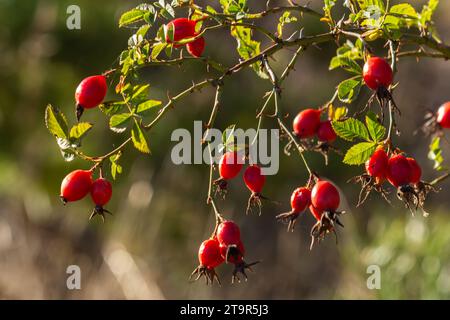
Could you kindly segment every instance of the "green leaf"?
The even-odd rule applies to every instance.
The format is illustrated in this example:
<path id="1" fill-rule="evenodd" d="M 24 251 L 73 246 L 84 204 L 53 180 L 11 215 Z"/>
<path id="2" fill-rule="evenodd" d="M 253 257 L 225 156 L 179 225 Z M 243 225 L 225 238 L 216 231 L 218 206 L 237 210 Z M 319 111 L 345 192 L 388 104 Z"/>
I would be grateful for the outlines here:
<path id="1" fill-rule="evenodd" d="M 347 141 L 352 141 L 356 138 L 360 138 L 367 141 L 370 141 L 369 134 L 368 130 L 362 122 L 354 118 L 349 118 L 344 121 L 332 121 L 332 126 L 338 136 Z"/>
<path id="2" fill-rule="evenodd" d="M 231 144 L 234 144 L 234 138 L 235 124 L 232 124 L 225 129 L 222 135 L 222 142 L 225 147 L 226 147 Z"/>
<path id="3" fill-rule="evenodd" d="M 437 137 L 434 137 L 430 145 L 429 144 L 429 149 L 428 158 L 433 161 L 434 161 L 434 169 L 438 171 L 448 169 L 443 165 L 444 159 L 442 154 L 442 150 L 440 144 L 440 137 L 436 136 Z"/>
<path id="4" fill-rule="evenodd" d="M 73 139 L 80 139 L 91 129 L 93 125 L 91 123 L 85 122 L 80 122 L 72 127 L 70 131 L 70 138 Z"/>
<path id="5" fill-rule="evenodd" d="M 279 22 L 277 26 L 277 33 L 279 38 L 281 38 L 283 33 L 283 30 L 285 26 L 286 25 L 297 21 L 297 18 L 294 16 L 292 16 L 290 11 L 285 11 L 279 19 Z"/>
<path id="6" fill-rule="evenodd" d="M 339 100 L 345 103 L 350 103 L 354 101 L 354 99 L 356 99 L 359 94 L 360 89 L 362 84 L 361 78 L 359 77 L 357 78 L 352 78 L 342 81 L 338 86 L 338 96 Z"/>
<path id="7" fill-rule="evenodd" d="M 119 165 L 118 161 L 120 158 L 122 154 L 122 153 L 120 150 L 118 153 L 110 157 L 109 159 L 111 163 L 111 175 L 114 180 L 116 179 L 117 174 L 121 174 L 123 169 L 121 165 Z"/>
<path id="8" fill-rule="evenodd" d="M 375 150 L 377 146 L 377 143 L 371 142 L 363 142 L 355 145 L 350 148 L 347 152 L 345 156 L 343 161 L 345 164 L 352 165 L 359 165 L 364 163 L 368 160 Z"/>
<path id="9" fill-rule="evenodd" d="M 68 138 L 69 134 L 67 121 L 63 113 L 57 108 L 49 104 L 46 108 L 45 113 L 45 123 L 47 128 L 51 134 L 59 138 Z"/>
<path id="10" fill-rule="evenodd" d="M 158 57 L 162 51 L 166 48 L 167 44 L 165 43 L 157 43 L 153 45 L 151 53 L 151 59 L 153 60 L 157 60 Z"/>
<path id="11" fill-rule="evenodd" d="M 396 14 L 401 15 L 408 18 L 418 18 L 418 15 L 416 11 L 412 5 L 408 3 L 401 3 L 403 4 L 398 4 L 391 7 L 389 11 L 389 13 L 393 13 Z"/>
<path id="12" fill-rule="evenodd" d="M 111 116 L 120 112 L 121 112 L 124 107 L 126 107 L 126 103 L 123 101 L 111 101 L 109 102 L 105 102 L 99 106 L 100 110 L 104 113 L 109 116 Z"/>
<path id="13" fill-rule="evenodd" d="M 231 35 L 236 39 L 238 44 L 237 48 L 238 54 L 239 52 L 240 57 L 246 60 L 260 53 L 260 42 L 256 41 L 252 39 L 252 29 L 246 27 L 240 26 L 234 26 L 231 30 Z M 263 73 L 258 63 L 251 64 L 251 66 L 255 71 L 260 78 L 266 79 L 267 76 L 264 71 Z"/>
<path id="14" fill-rule="evenodd" d="M 121 27 L 129 25 L 135 23 L 144 19 L 144 15 L 145 15 L 147 11 L 145 10 L 137 9 L 133 9 L 124 13 L 123 13 L 119 20 L 119 27 Z"/>
<path id="15" fill-rule="evenodd" d="M 329 70 L 332 70 L 338 67 L 341 67 L 346 70 L 350 72 L 358 75 L 362 74 L 362 70 L 361 66 L 348 56 L 336 56 L 331 59 L 330 63 Z"/>
<path id="16" fill-rule="evenodd" d="M 432 16 L 437 8 L 438 4 L 439 4 L 439 0 L 429 0 L 428 4 L 424 5 L 422 10 L 420 14 L 420 22 L 423 27 L 424 27 L 432 20 Z"/>
<path id="17" fill-rule="evenodd" d="M 140 126 L 136 120 L 135 120 L 131 133 L 132 141 L 136 149 L 143 153 L 147 154 L 151 153 L 145 136 Z"/>
<path id="18" fill-rule="evenodd" d="M 131 101 L 136 104 L 140 103 L 148 98 L 150 85 L 148 84 L 144 84 L 146 85 L 137 85 L 133 87 L 133 92 L 131 97 Z"/>
<path id="19" fill-rule="evenodd" d="M 111 130 L 117 133 L 120 133 L 124 132 L 127 128 L 129 123 L 130 117 L 131 119 L 132 114 L 128 113 L 120 113 L 122 114 L 117 114 L 112 116 L 110 119 L 109 123 L 110 127 Z"/>
<path id="20" fill-rule="evenodd" d="M 329 119 L 335 120 L 335 121 L 339 120 L 347 115 L 348 111 L 348 108 L 346 107 L 335 107 L 332 105 L 331 104 L 328 108 L 328 115 Z"/>
<path id="21" fill-rule="evenodd" d="M 136 109 L 136 113 L 140 114 L 144 114 L 151 109 L 152 109 L 161 105 L 162 103 L 161 101 L 155 100 L 148 100 L 144 102 L 139 104 Z"/>
<path id="22" fill-rule="evenodd" d="M 376 114 L 372 112 L 368 112 L 366 116 L 366 125 L 371 137 L 373 141 L 378 142 L 382 141 L 386 133 L 386 128 L 381 124 L 377 118 Z"/>

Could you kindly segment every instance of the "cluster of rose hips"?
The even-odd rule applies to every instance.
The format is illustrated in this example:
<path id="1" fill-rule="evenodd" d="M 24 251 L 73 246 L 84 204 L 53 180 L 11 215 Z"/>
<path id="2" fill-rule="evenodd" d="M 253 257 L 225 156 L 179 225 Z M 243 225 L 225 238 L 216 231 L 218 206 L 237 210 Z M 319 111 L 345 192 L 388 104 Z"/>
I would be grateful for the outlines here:
<path id="1" fill-rule="evenodd" d="M 183 41 L 181 40 L 197 37 L 196 26 L 199 20 L 191 20 L 187 18 L 176 18 L 168 23 L 167 26 L 168 31 L 166 35 L 166 42 L 169 43 Z M 204 50 L 205 46 L 205 39 L 201 36 L 190 42 L 186 44 L 186 49 L 192 56 L 197 58 L 201 56 Z M 184 46 L 181 44 L 174 43 L 173 47 L 178 48 Z M 171 30 L 173 33 L 173 40 L 169 38 L 171 38 L 169 34 Z"/>
<path id="2" fill-rule="evenodd" d="M 75 170 L 68 174 L 62 181 L 60 197 L 64 204 L 80 200 L 90 193 L 92 199 L 95 205 L 95 207 L 89 219 L 98 214 L 104 219 L 104 213 L 111 213 L 103 207 L 110 201 L 112 194 L 112 184 L 101 176 L 97 179 L 93 181 L 93 170 Z"/>
<path id="3" fill-rule="evenodd" d="M 234 268 L 232 278 L 232 284 L 235 280 L 240 281 L 238 273 L 242 273 L 247 281 L 246 269 L 252 271 L 251 267 L 259 262 L 253 262 L 248 264 L 244 261 L 245 249 L 244 245 L 241 239 L 240 227 L 232 221 L 226 220 L 222 220 L 214 232 L 211 238 L 203 241 L 199 249 L 198 254 L 199 266 L 192 272 L 191 277 L 197 275 L 196 280 L 197 280 L 204 276 L 207 284 L 212 283 L 216 280 L 220 285 L 220 280 L 215 271 L 215 268 L 224 263 L 233 264 Z"/>
<path id="4" fill-rule="evenodd" d="M 312 176 L 306 186 L 299 187 L 294 190 L 291 196 L 290 202 L 291 206 L 291 211 L 277 215 L 277 220 L 288 224 L 288 231 L 293 231 L 296 222 L 301 213 L 309 208 L 310 212 L 317 221 L 311 231 L 312 242 L 311 243 L 311 249 L 316 239 L 321 242 L 327 233 L 333 232 L 336 236 L 335 224 L 343 226 L 337 217 L 344 212 L 338 210 L 340 203 L 340 197 L 339 192 L 335 186 L 330 182 L 322 179 L 316 176 Z"/>
<path id="5" fill-rule="evenodd" d="M 385 199 L 389 202 L 386 196 L 386 192 L 383 188 L 382 185 L 386 180 L 397 189 L 397 195 L 411 211 L 420 207 L 423 211 L 424 202 L 428 191 L 433 190 L 432 186 L 421 180 L 422 171 L 420 166 L 414 158 L 405 156 L 397 150 L 396 150 L 389 156 L 381 145 L 376 150 L 365 164 L 366 174 L 358 177 L 358 179 L 363 185 L 360 196 L 359 204 L 364 202 L 371 190 L 374 189 L 382 194 Z"/>
<path id="6" fill-rule="evenodd" d="M 219 172 L 220 178 L 213 182 L 218 186 L 218 190 L 225 192 L 229 181 L 236 177 L 240 172 L 243 167 L 243 163 L 245 162 L 245 157 L 243 152 L 237 151 L 227 151 L 221 158 L 219 162 Z M 266 179 L 265 175 L 263 175 L 260 166 L 253 164 L 246 168 L 243 177 L 244 183 L 251 192 L 251 195 L 248 202 L 247 213 L 255 205 L 261 208 L 261 199 L 268 199 L 261 193 L 264 186 Z"/>

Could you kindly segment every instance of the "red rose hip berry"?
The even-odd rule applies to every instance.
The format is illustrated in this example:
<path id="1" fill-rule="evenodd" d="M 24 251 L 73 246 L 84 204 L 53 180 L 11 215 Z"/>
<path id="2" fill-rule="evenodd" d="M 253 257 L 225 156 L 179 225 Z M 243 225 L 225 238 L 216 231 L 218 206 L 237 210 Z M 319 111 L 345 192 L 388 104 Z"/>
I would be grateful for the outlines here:
<path id="1" fill-rule="evenodd" d="M 327 120 L 320 123 L 320 124 L 317 131 L 317 136 L 320 141 L 327 142 L 333 142 L 337 137 L 337 136 L 331 124 L 331 121 Z"/>
<path id="2" fill-rule="evenodd" d="M 217 231 L 217 240 L 222 244 L 223 244 L 227 246 L 232 245 L 236 245 L 241 241 L 240 236 L 240 229 L 238 225 L 232 221 L 227 220 L 229 221 L 223 221 L 223 222 L 219 224 Z"/>
<path id="3" fill-rule="evenodd" d="M 293 130 L 297 137 L 301 138 L 306 138 L 311 137 L 315 135 L 320 125 L 320 119 L 321 111 L 314 109 L 305 109 L 298 114 L 295 118 L 293 122 Z"/>
<path id="4" fill-rule="evenodd" d="M 261 172 L 261 168 L 257 165 L 251 165 L 245 170 L 244 175 L 244 181 L 247 187 L 252 193 L 257 194 L 261 193 L 263 186 L 264 188 L 265 181 L 265 177 Z"/>
<path id="5" fill-rule="evenodd" d="M 90 192 L 92 184 L 92 171 L 88 170 L 75 170 L 67 175 L 63 180 L 61 186 L 61 192 L 60 197 L 64 203 L 70 202 L 77 201 L 83 198 Z"/>
<path id="6" fill-rule="evenodd" d="M 389 182 L 395 187 L 399 187 L 411 183 L 412 173 L 411 167 L 409 162 L 405 156 L 399 154 L 391 157 L 388 162 L 388 166 L 387 177 Z"/>
<path id="7" fill-rule="evenodd" d="M 222 157 L 219 162 L 219 171 L 220 177 L 224 180 L 228 180 L 232 179 L 238 175 L 241 170 L 243 166 L 243 157 L 237 152 L 230 151 L 225 153 Z"/>
<path id="8" fill-rule="evenodd" d="M 380 87 L 387 88 L 391 85 L 393 78 L 393 74 L 392 69 L 388 62 L 381 58 L 377 57 L 371 57 L 365 62 L 363 69 L 363 75 L 364 81 L 369 88 L 373 90 L 378 90 Z"/>
<path id="9" fill-rule="evenodd" d="M 196 21 L 191 20 L 186 18 L 177 18 L 168 23 L 167 26 L 166 43 L 172 43 L 171 34 L 169 33 L 173 32 L 173 42 L 177 42 L 187 38 L 194 37 L 195 35 L 195 31 Z M 180 47 L 183 45 L 175 44 L 174 47 Z"/>
<path id="10" fill-rule="evenodd" d="M 339 206 L 340 202 L 340 196 L 338 191 L 336 187 L 331 183 L 323 180 L 319 180 L 314 186 L 311 193 L 311 202 L 314 207 L 319 211 L 326 211 L 333 212 L 337 210 Z"/>
<path id="11" fill-rule="evenodd" d="M 104 213 L 111 213 L 102 206 L 106 205 L 110 201 L 112 194 L 112 187 L 111 183 L 107 180 L 103 178 L 99 178 L 93 182 L 91 189 L 91 197 L 94 203 L 95 203 L 95 207 L 90 217 L 91 220 L 96 214 L 99 214 L 104 221 Z"/>
<path id="12" fill-rule="evenodd" d="M 202 56 L 205 46 L 205 39 L 202 37 L 200 37 L 198 38 L 192 42 L 189 42 L 186 46 L 188 52 L 194 57 L 198 58 Z"/>
<path id="13" fill-rule="evenodd" d="M 442 105 L 439 108 L 437 112 L 437 119 L 436 117 L 437 122 L 441 128 L 446 128 L 446 129 L 450 128 L 450 102 L 447 102 Z"/>
<path id="14" fill-rule="evenodd" d="M 372 155 L 369 160 L 366 161 L 365 166 L 367 174 L 381 181 L 385 179 L 387 175 L 388 169 L 388 162 L 389 158 L 383 148 L 378 148 Z"/>
<path id="15" fill-rule="evenodd" d="M 221 254 L 220 245 L 216 238 L 203 241 L 199 248 L 198 255 L 199 265 L 192 273 L 190 277 L 191 278 L 197 274 L 196 280 L 200 279 L 203 275 L 206 279 L 206 282 L 211 284 L 216 280 L 220 285 L 220 281 L 214 269 L 225 261 Z"/>
<path id="16" fill-rule="evenodd" d="M 88 77 L 81 81 L 77 88 L 75 93 L 76 107 L 76 114 L 78 121 L 83 113 L 84 109 L 90 109 L 96 107 L 102 103 L 105 97 L 107 92 L 107 88 L 106 77 L 102 75 L 97 75 Z"/>
<path id="17" fill-rule="evenodd" d="M 296 189 L 295 189 L 291 196 L 291 205 L 292 211 L 296 213 L 300 213 L 302 212 L 310 205 L 311 201 L 311 190 L 306 187 L 300 187 Z"/>
<path id="18" fill-rule="evenodd" d="M 410 181 L 411 183 L 416 184 L 420 182 L 421 178 L 422 171 L 420 166 L 414 158 L 409 157 L 407 158 L 406 158 L 409 164 L 411 172 Z"/>

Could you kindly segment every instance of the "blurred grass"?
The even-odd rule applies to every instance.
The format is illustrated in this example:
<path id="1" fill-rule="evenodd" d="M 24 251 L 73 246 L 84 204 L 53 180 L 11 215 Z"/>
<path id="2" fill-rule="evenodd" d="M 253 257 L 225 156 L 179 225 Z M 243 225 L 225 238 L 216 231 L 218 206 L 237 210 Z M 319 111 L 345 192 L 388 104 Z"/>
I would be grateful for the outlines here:
<path id="1" fill-rule="evenodd" d="M 123 158 L 124 173 L 114 185 L 114 196 L 109 208 L 115 215 L 105 223 L 86 221 L 92 208 L 89 200 L 63 207 L 58 198 L 60 181 L 69 170 L 89 165 L 81 161 L 63 162 L 55 143 L 44 127 L 43 114 L 47 102 L 57 105 L 73 120 L 73 90 L 83 77 L 109 69 L 127 42 L 130 31 L 117 29 L 117 17 L 138 1 L 76 1 L 82 10 L 82 30 L 68 31 L 65 26 L 66 10 L 71 1 L 34 0 L 26 1 L 2 0 L 0 4 L 0 146 L 0 298 L 266 298 L 270 299 L 327 298 L 450 298 L 449 215 L 448 181 L 443 184 L 441 193 L 431 196 L 427 209 L 431 214 L 429 218 L 413 217 L 396 200 L 392 208 L 375 195 L 361 208 L 355 209 L 358 187 L 343 182 L 361 172 L 361 168 L 343 166 L 336 155 L 330 156 L 330 165 L 326 167 L 321 156 L 308 154 L 308 159 L 316 170 L 336 182 L 346 196 L 344 209 L 351 213 L 342 218 L 346 228 L 339 231 L 339 245 L 331 238 L 309 252 L 309 230 L 314 222 L 309 215 L 302 216 L 294 233 L 285 233 L 285 226 L 274 223 L 274 215 L 288 209 L 290 191 L 305 182 L 307 175 L 297 155 L 281 157 L 279 175 L 268 177 L 265 192 L 272 199 L 281 201 L 282 205 L 265 203 L 262 216 L 244 216 L 248 193 L 239 178 L 231 183 L 226 201 L 220 201 L 219 206 L 226 217 L 236 220 L 241 226 L 249 260 L 264 260 L 255 269 L 248 282 L 232 286 L 227 283 L 232 274 L 228 266 L 219 268 L 225 284 L 221 287 L 207 287 L 202 283 L 188 283 L 187 277 L 197 264 L 196 252 L 201 241 L 210 234 L 215 219 L 205 203 L 209 171 L 205 165 L 175 166 L 170 159 L 172 129 L 182 127 L 193 131 L 193 120 L 208 119 L 214 92 L 209 89 L 184 99 L 149 138 L 154 155 L 146 157 L 132 151 Z M 400 62 L 395 97 L 404 114 L 398 124 L 404 134 L 397 139 L 400 145 L 423 164 L 425 178 L 430 180 L 437 175 L 426 157 L 427 139 L 409 135 L 419 124 L 425 107 L 434 108 L 448 99 L 448 77 L 450 66 L 446 61 L 406 59 Z M 337 83 L 345 77 L 344 73 L 328 71 L 328 60 L 336 49 L 332 43 L 317 48 L 311 47 L 304 53 L 283 89 L 282 107 L 292 116 L 302 108 L 320 105 L 329 99 Z M 226 82 L 223 105 L 216 122 L 218 128 L 225 128 L 232 122 L 243 128 L 255 127 L 255 110 L 261 106 L 263 94 L 271 87 L 248 70 Z M 165 99 L 167 89 L 173 94 L 206 76 L 201 64 L 194 63 L 180 68 L 152 68 L 141 72 L 142 80 L 150 82 L 154 98 Z M 88 154 L 101 154 L 122 140 L 108 130 L 106 119 L 96 110 L 85 115 L 95 126 L 83 147 Z M 229 66 L 237 61 L 233 40 L 225 31 L 207 36 L 207 54 Z M 65 267 L 75 263 L 82 268 L 82 291 L 67 291 Z M 380 264 L 382 272 L 382 290 L 367 290 L 367 264 Z M 450 22 L 446 17 L 450 4 L 442 1 L 436 19 L 443 40 L 450 42 Z M 306 35 L 318 32 L 323 28 L 310 17 L 299 21 Z M 293 53 L 285 51 L 276 56 L 278 72 Z M 268 119 L 263 126 L 273 127 Z M 450 154 L 447 142 L 444 153 Z M 357 101 L 351 111 L 360 107 Z"/>

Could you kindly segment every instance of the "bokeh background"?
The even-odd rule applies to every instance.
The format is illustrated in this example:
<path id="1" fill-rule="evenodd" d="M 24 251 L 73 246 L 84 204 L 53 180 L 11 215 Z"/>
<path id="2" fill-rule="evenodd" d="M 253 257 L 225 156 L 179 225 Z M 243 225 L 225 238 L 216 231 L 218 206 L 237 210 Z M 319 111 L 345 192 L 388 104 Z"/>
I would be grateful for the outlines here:
<path id="1" fill-rule="evenodd" d="M 231 285 L 231 267 L 223 266 L 219 270 L 223 283 L 221 287 L 188 282 L 188 276 L 197 265 L 197 247 L 210 234 L 214 224 L 213 214 L 205 202 L 208 183 L 207 165 L 175 166 L 170 159 L 172 130 L 181 127 L 193 131 L 193 120 L 207 120 L 215 92 L 208 88 L 183 100 L 150 135 L 152 156 L 139 155 L 131 149 L 121 160 L 125 171 L 114 184 L 114 196 L 108 208 L 115 213 L 103 224 L 100 219 L 88 220 L 92 205 L 88 199 L 64 207 L 58 197 L 61 179 L 70 171 L 90 165 L 83 161 L 63 162 L 54 139 L 44 127 L 44 109 L 48 102 L 60 107 L 73 123 L 73 96 L 76 85 L 86 76 L 102 72 L 115 65 L 119 54 L 126 46 L 132 30 L 118 29 L 117 23 L 120 13 L 140 2 L 133 1 L 0 0 L 0 196 L 0 298 L 5 299 L 192 299 L 228 298 L 233 299 L 361 299 L 450 298 L 450 212 L 449 181 L 441 184 L 441 192 L 430 196 L 427 206 L 430 216 L 424 219 L 419 213 L 414 217 L 395 199 L 391 207 L 374 194 L 361 208 L 355 208 L 359 186 L 345 183 L 347 179 L 360 173 L 362 168 L 343 166 L 338 156 L 332 154 L 327 167 L 320 155 L 308 154 L 308 159 L 315 169 L 335 182 L 345 196 L 342 206 L 349 214 L 342 218 L 346 228 L 339 231 L 339 245 L 330 237 L 310 252 L 309 247 L 309 230 L 314 222 L 309 214 L 302 216 L 294 233 L 287 233 L 284 226 L 275 222 L 274 215 L 289 209 L 289 197 L 294 188 L 305 183 L 307 174 L 297 155 L 281 157 L 279 174 L 268 177 L 265 193 L 282 204 L 265 203 L 261 216 L 245 215 L 248 193 L 240 177 L 230 184 L 227 200 L 218 202 L 223 215 L 240 223 L 248 260 L 260 259 L 264 262 L 255 267 L 247 282 Z M 420 124 L 426 108 L 435 109 L 449 98 L 450 64 L 443 60 L 405 58 L 400 63 L 395 98 L 403 113 L 397 124 L 403 133 L 397 140 L 399 145 L 422 164 L 425 179 L 431 180 L 439 175 L 426 156 L 429 139 L 411 134 Z M 295 70 L 284 84 L 282 103 L 284 110 L 292 115 L 302 108 L 321 105 L 331 97 L 335 87 L 346 75 L 338 71 L 328 72 L 328 63 L 336 48 L 332 43 L 310 48 L 300 57 Z M 223 106 L 216 121 L 218 129 L 235 123 L 242 128 L 255 127 L 255 110 L 261 106 L 263 93 L 271 88 L 268 82 L 256 78 L 250 69 L 228 79 L 224 88 Z M 152 97 L 165 99 L 167 90 L 174 93 L 209 75 L 202 64 L 193 62 L 179 67 L 154 67 L 141 72 L 142 81 L 150 82 Z M 101 154 L 124 139 L 109 130 L 107 120 L 98 110 L 85 113 L 85 119 L 96 124 L 83 146 L 87 154 Z M 230 66 L 236 63 L 235 42 L 224 30 L 206 36 L 207 46 L 205 54 Z M 450 43 L 450 2 L 442 0 L 434 19 L 444 42 Z M 66 267 L 74 264 L 81 267 L 83 289 L 71 291 L 66 288 Z M 68 30 L 66 8 L 72 4 L 80 5 L 82 12 L 82 30 Z M 367 265 L 378 264 L 382 273 L 381 290 L 369 290 L 366 285 Z M 304 27 L 304 34 L 313 34 L 326 29 L 315 20 L 305 16 L 292 26 L 298 29 Z M 276 55 L 275 70 L 280 70 L 293 53 L 287 50 Z M 369 94 L 365 89 L 359 101 L 350 108 L 355 111 L 363 105 Z M 248 1 L 255 10 L 263 8 L 265 1 Z M 444 155 L 450 157 L 448 142 L 444 142 Z M 320 1 L 312 1 L 311 6 L 320 11 Z M 418 9 L 425 1 L 412 1 Z M 378 54 L 386 54 L 380 43 Z M 268 20 L 266 26 L 275 26 L 274 21 Z M 271 127 L 270 118 L 263 126 Z M 274 5 L 288 1 L 272 1 Z"/>

